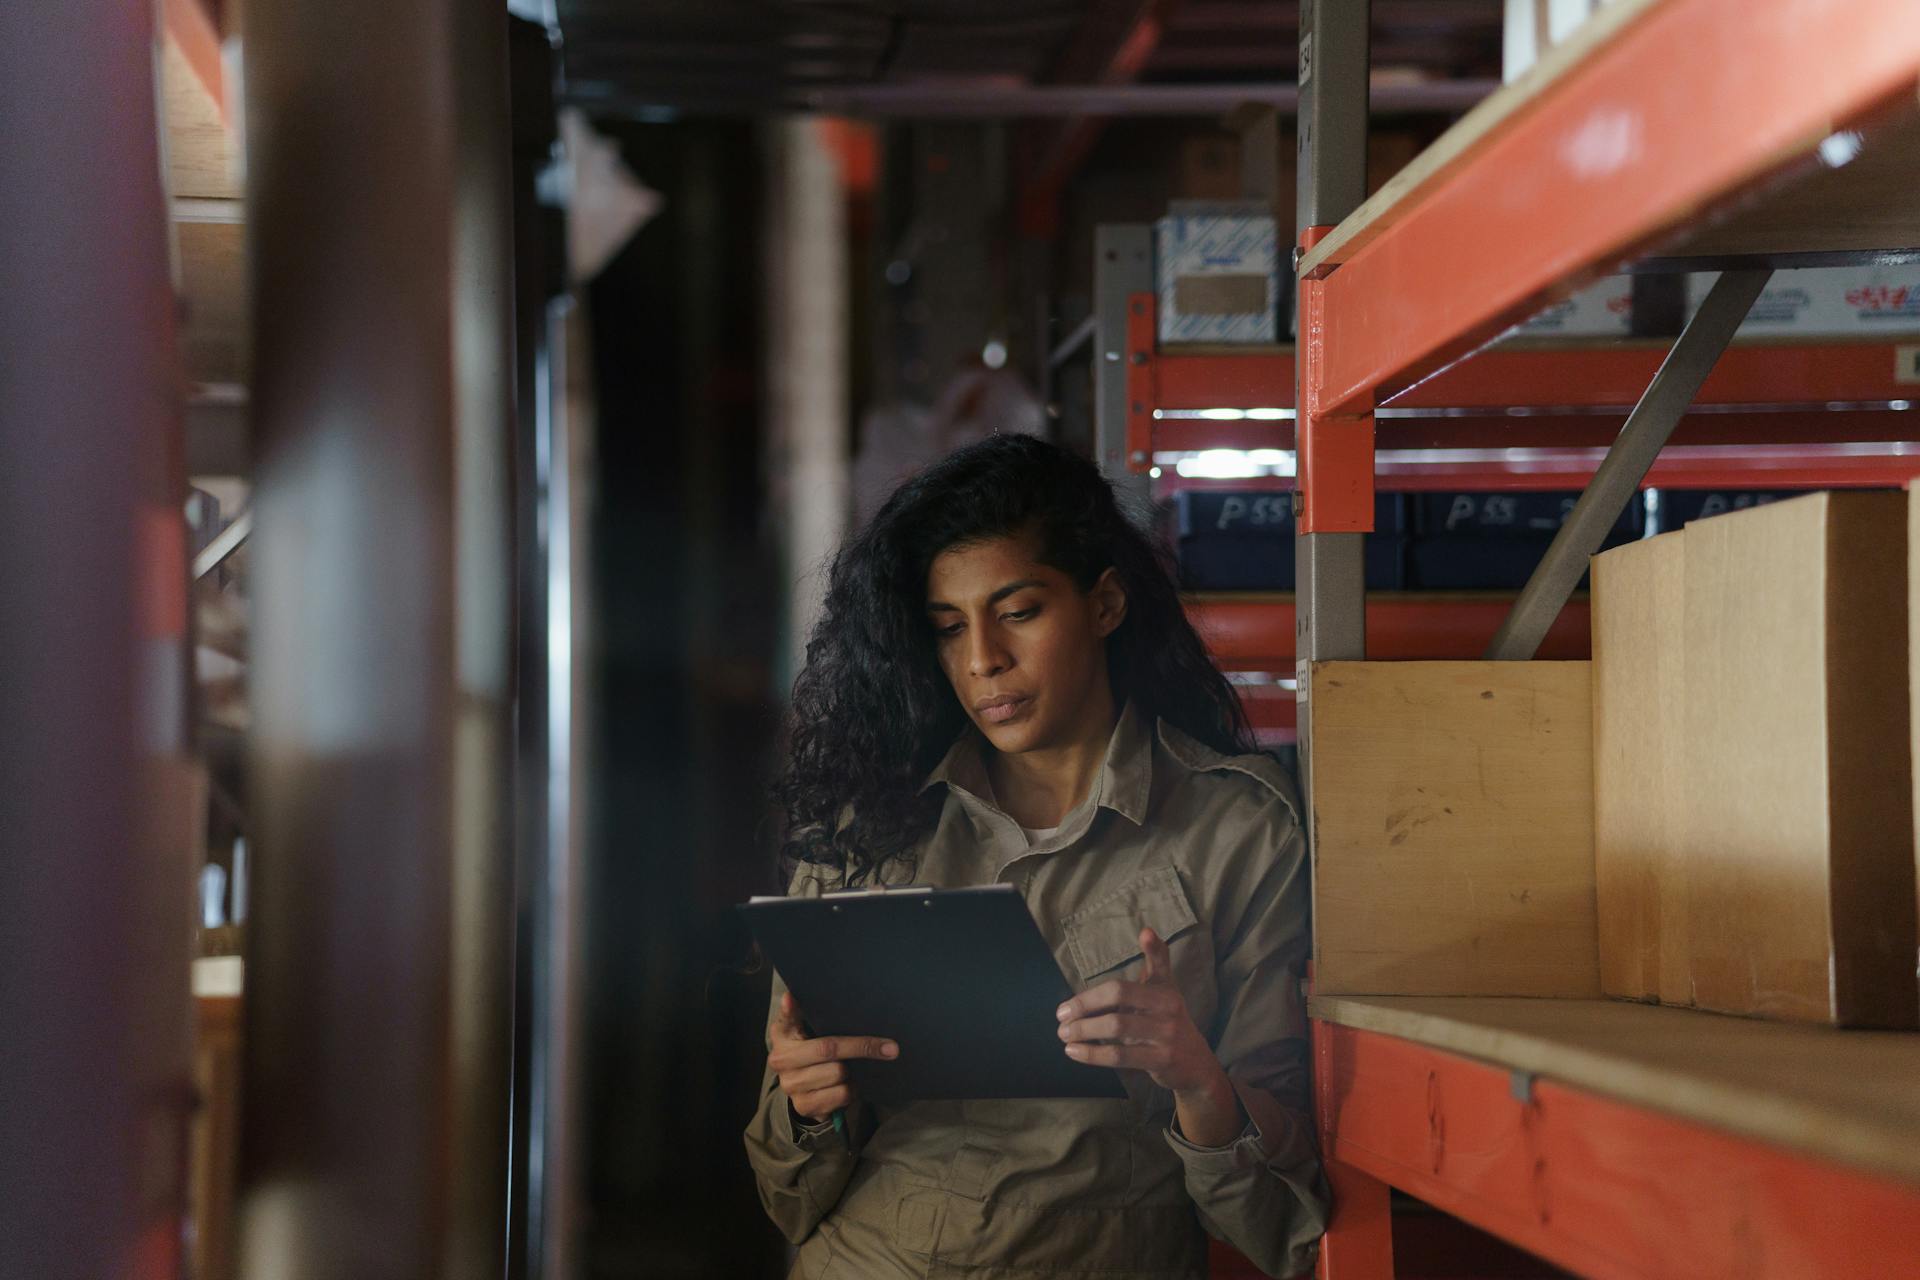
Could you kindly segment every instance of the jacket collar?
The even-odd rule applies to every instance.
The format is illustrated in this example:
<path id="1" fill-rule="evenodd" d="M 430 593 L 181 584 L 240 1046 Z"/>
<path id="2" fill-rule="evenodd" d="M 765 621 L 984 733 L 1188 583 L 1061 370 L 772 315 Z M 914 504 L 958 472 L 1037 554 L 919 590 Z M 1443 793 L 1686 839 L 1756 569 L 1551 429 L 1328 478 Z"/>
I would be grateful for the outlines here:
<path id="1" fill-rule="evenodd" d="M 1120 712 L 1090 798 L 1092 805 L 1110 809 L 1137 825 L 1144 825 L 1152 783 L 1153 732 L 1145 717 L 1129 700 Z M 984 736 L 971 722 L 918 790 L 923 792 L 939 783 L 980 804 L 998 810 L 993 803 L 985 765 L 985 751 L 991 749 Z"/>

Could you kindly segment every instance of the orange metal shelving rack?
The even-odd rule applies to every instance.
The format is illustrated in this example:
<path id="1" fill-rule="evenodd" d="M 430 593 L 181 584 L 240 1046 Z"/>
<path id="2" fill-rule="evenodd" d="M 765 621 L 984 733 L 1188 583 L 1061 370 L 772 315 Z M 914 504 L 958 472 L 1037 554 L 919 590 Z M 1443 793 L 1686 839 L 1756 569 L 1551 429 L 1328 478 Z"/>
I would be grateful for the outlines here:
<path id="1" fill-rule="evenodd" d="M 1364 597 L 1352 536 L 1370 529 L 1375 489 L 1585 487 L 1668 355 L 1644 343 L 1612 343 L 1586 350 L 1485 345 L 1544 304 L 1625 265 L 1740 271 L 1920 256 L 1920 235 L 1888 242 L 1885 226 L 1781 227 L 1774 243 L 1755 239 L 1753 212 L 1794 182 L 1823 181 L 1822 140 L 1920 137 L 1920 10 L 1908 0 L 1613 0 L 1583 33 L 1462 122 L 1365 205 L 1330 150 L 1364 150 L 1364 94 L 1340 89 L 1338 76 L 1365 78 L 1365 6 L 1308 0 L 1301 19 L 1317 83 L 1303 96 L 1299 348 L 1242 353 L 1157 350 L 1151 256 L 1144 228 L 1104 228 L 1094 350 L 1099 450 L 1116 479 L 1204 449 L 1280 449 L 1297 456 L 1297 473 L 1230 482 L 1294 490 L 1300 565 L 1297 596 L 1197 597 L 1191 606 L 1223 667 L 1283 674 L 1315 658 L 1479 657 L 1512 602 L 1499 598 Z M 1388 1280 L 1394 1273 L 1388 1191 L 1396 1187 L 1559 1265 L 1590 1276 L 1920 1276 L 1920 1184 L 1831 1160 L 1316 1013 L 1316 1106 L 1338 1204 L 1319 1264 L 1322 1280 Z M 1746 343 L 1707 353 L 1711 369 L 1657 461 L 1632 483 L 1697 488 L 1908 485 L 1920 470 L 1920 341 Z M 1574 656 L 1586 649 L 1586 606 L 1575 599 L 1544 632 L 1538 656 Z M 1267 729 L 1291 726 L 1279 685 L 1249 689 L 1256 717 Z"/>

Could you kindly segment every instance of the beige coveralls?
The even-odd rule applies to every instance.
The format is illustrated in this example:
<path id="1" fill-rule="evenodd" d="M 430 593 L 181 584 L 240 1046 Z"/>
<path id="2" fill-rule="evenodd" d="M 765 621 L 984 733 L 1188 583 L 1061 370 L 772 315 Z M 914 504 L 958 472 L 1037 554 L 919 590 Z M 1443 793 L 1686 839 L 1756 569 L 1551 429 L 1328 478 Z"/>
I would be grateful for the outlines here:
<path id="1" fill-rule="evenodd" d="M 1017 885 L 1068 979 L 1080 990 L 1109 978 L 1139 975 L 1139 927 L 1150 924 L 1169 944 L 1174 973 L 1190 1012 L 1228 1072 L 1252 1123 L 1226 1148 L 1198 1148 L 1173 1129 L 1172 1095 L 1139 1072 L 1122 1072 L 1129 1099 L 933 1102 L 849 1111 L 845 1135 L 797 1119 L 770 1072 L 744 1139 L 766 1211 L 799 1250 L 793 1278 L 1072 1276 L 1122 1280 L 1205 1277 L 1207 1232 L 1236 1247 L 1272 1276 L 1310 1271 L 1328 1202 L 1307 1114 L 1305 1026 L 1299 986 L 1308 942 L 1309 890 L 1295 791 L 1281 767 L 1265 756 L 1223 757 L 1163 722 L 1151 726 L 1130 708 L 1123 710 L 1092 791 L 1048 840 L 1030 847 L 1015 820 L 991 803 L 978 732 L 970 729 L 927 780 L 947 791 L 938 825 L 908 860 L 889 864 L 883 881 L 948 887 L 1000 882 Z M 836 887 L 830 869 L 803 865 L 790 892 L 812 896 Z"/>

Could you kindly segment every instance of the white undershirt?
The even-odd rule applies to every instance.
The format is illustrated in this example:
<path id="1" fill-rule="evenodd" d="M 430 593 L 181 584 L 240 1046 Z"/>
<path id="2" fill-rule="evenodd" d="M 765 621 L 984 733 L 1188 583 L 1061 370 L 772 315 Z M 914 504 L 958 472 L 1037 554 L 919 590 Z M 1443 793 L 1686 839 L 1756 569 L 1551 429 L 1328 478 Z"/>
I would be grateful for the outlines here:
<path id="1" fill-rule="evenodd" d="M 1055 836 L 1060 829 L 1060 825 L 1043 829 L 1021 828 L 1031 848 Z"/>

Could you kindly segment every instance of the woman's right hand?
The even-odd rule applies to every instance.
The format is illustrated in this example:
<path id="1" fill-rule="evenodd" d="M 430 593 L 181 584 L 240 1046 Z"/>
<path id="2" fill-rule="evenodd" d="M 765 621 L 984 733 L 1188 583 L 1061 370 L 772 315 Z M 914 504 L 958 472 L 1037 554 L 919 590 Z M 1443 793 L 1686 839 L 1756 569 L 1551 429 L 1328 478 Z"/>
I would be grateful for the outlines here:
<path id="1" fill-rule="evenodd" d="M 795 1113 L 812 1122 L 828 1122 L 836 1110 L 852 1107 L 859 1099 L 847 1078 L 847 1060 L 862 1058 L 890 1060 L 898 1057 L 897 1043 L 877 1037 L 848 1036 L 808 1038 L 792 995 L 784 992 L 770 1028 L 771 1050 L 768 1062 Z"/>

